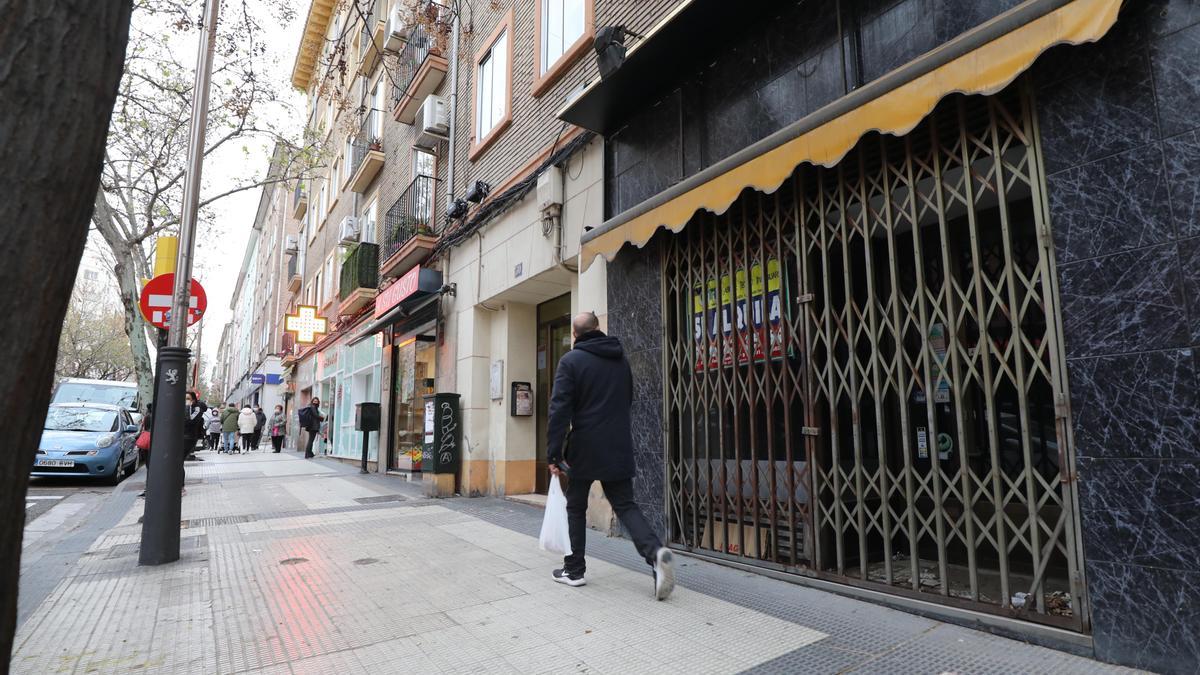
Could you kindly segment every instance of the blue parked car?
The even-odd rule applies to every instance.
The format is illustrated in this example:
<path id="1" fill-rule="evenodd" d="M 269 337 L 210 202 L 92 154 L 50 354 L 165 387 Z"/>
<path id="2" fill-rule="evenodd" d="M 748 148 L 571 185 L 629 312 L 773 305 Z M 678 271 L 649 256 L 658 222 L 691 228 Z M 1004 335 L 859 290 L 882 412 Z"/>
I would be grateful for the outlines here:
<path id="1" fill-rule="evenodd" d="M 102 477 L 115 485 L 124 477 L 136 471 L 139 465 L 139 454 L 135 444 L 139 429 L 133 422 L 128 411 L 118 405 L 95 403 L 59 403 L 49 407 L 31 476 L 59 476 Z"/>

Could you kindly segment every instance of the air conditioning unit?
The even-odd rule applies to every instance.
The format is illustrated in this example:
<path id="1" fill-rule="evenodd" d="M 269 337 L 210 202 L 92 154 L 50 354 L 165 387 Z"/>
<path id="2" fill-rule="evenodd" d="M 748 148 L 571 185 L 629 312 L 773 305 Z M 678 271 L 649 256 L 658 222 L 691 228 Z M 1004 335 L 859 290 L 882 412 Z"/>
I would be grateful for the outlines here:
<path id="1" fill-rule="evenodd" d="M 417 131 L 414 146 L 420 149 L 432 151 L 439 142 L 448 140 L 449 126 L 449 121 L 446 101 L 443 97 L 431 95 L 424 100 L 413 123 Z"/>
<path id="2" fill-rule="evenodd" d="M 359 227 L 356 219 L 352 216 L 347 216 L 341 222 L 339 230 L 341 243 L 346 244 L 357 243 L 359 240 Z"/>
<path id="3" fill-rule="evenodd" d="M 537 185 L 537 197 L 539 211 L 544 212 L 551 210 L 560 209 L 563 203 L 563 187 L 561 169 L 556 166 L 550 166 L 538 176 Z"/>
<path id="4" fill-rule="evenodd" d="M 405 9 L 402 3 L 397 2 L 389 13 L 387 22 L 384 49 L 388 51 L 397 52 L 401 51 L 406 44 L 411 27 L 408 22 Z"/>
<path id="5" fill-rule="evenodd" d="M 293 255 L 298 254 L 298 240 L 296 236 L 292 235 L 285 236 L 284 250 L 286 254 Z"/>

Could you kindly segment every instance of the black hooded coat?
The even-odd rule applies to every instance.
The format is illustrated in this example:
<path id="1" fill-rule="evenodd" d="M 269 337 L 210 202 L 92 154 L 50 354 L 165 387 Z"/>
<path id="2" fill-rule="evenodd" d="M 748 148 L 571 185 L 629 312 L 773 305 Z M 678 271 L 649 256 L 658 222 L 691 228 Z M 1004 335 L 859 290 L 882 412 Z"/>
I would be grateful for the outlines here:
<path id="1" fill-rule="evenodd" d="M 547 457 L 554 464 L 565 455 L 570 477 L 605 481 L 631 479 L 636 475 L 632 446 L 631 411 L 633 388 L 632 372 L 620 341 L 599 331 L 591 331 L 577 338 L 573 349 L 563 356 L 558 365 L 549 408 Z"/>

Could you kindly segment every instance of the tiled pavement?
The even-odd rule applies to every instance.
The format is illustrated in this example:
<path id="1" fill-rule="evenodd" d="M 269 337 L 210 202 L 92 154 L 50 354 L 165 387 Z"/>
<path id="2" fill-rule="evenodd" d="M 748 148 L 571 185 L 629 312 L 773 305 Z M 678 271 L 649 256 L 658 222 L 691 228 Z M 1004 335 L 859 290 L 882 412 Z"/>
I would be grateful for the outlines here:
<path id="1" fill-rule="evenodd" d="M 154 569 L 136 565 L 142 502 L 126 507 L 142 473 L 113 497 L 126 511 L 111 529 L 99 536 L 20 627 L 12 667 L 18 673 L 608 673 L 985 673 L 1091 673 L 1128 671 L 1067 654 L 698 561 L 680 558 L 680 589 L 664 604 L 650 600 L 651 580 L 628 542 L 590 533 L 588 586 L 574 590 L 553 583 L 547 575 L 558 559 L 536 548 L 540 512 L 533 507 L 492 499 L 427 500 L 398 478 L 357 475 L 352 468 L 327 461 L 306 461 L 287 453 L 227 457 L 207 455 L 205 463 L 188 465 L 188 494 L 184 499 L 183 559 Z"/>

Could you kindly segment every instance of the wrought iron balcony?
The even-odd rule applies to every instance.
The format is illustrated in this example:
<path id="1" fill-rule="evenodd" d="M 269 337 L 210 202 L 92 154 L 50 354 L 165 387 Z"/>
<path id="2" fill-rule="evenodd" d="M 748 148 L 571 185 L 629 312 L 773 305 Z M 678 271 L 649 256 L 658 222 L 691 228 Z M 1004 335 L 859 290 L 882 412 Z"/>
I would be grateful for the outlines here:
<path id="1" fill-rule="evenodd" d="M 342 264 L 339 288 L 339 313 L 344 314 L 352 313 L 375 299 L 379 283 L 379 245 L 370 243 L 359 243 Z"/>
<path id="2" fill-rule="evenodd" d="M 367 189 L 382 167 L 385 159 L 382 143 L 382 112 L 373 109 L 366 112 L 359 132 L 352 143 L 351 163 L 350 170 L 352 178 L 350 187 L 352 191 L 362 193 Z"/>
<path id="3" fill-rule="evenodd" d="M 294 189 L 293 202 L 293 217 L 298 220 L 303 217 L 307 209 L 307 195 L 303 185 L 303 181 L 298 180 Z"/>
<path id="4" fill-rule="evenodd" d="M 386 27 L 385 0 L 374 0 L 370 5 L 370 12 L 366 17 L 366 21 L 360 33 L 358 59 L 360 75 L 367 76 L 373 71 L 380 61 Z"/>
<path id="5" fill-rule="evenodd" d="M 387 212 L 384 219 L 384 246 L 381 273 L 386 276 L 400 276 L 427 257 L 438 240 L 436 197 L 439 180 L 428 175 L 418 175 Z"/>
<path id="6" fill-rule="evenodd" d="M 285 331 L 282 335 L 280 345 L 281 345 L 279 355 L 284 361 L 294 360 L 296 355 L 295 342 L 295 337 L 293 333 Z"/>
<path id="7" fill-rule="evenodd" d="M 412 124 L 423 100 L 437 89 L 443 80 L 448 69 L 448 62 L 442 55 L 439 46 L 439 35 L 430 33 L 423 25 L 419 24 L 413 27 L 406 44 L 398 59 L 398 67 L 393 78 L 392 95 L 395 119 L 406 124 Z"/>

